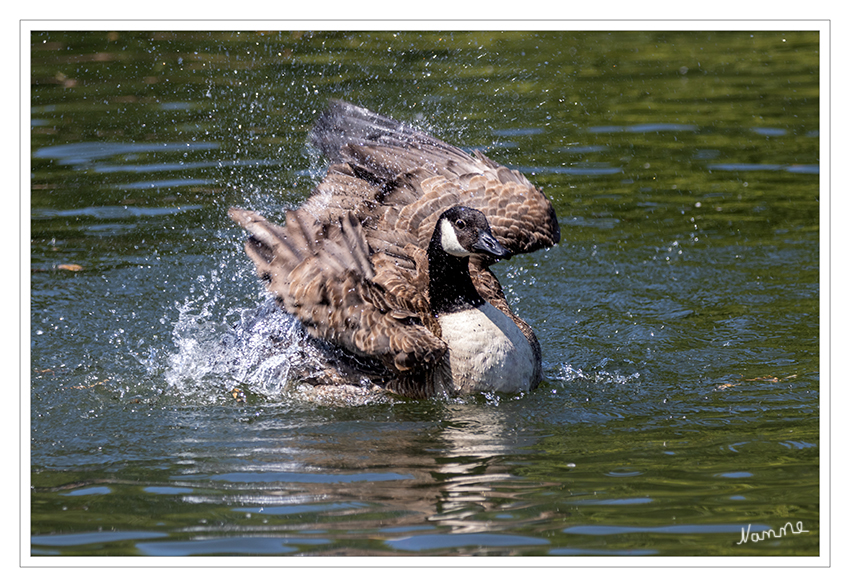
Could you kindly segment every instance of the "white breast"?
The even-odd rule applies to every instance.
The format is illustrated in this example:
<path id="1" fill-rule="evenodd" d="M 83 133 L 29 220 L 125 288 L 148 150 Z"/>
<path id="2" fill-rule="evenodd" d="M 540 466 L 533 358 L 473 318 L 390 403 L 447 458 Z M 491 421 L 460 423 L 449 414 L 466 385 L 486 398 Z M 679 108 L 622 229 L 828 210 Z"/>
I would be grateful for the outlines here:
<path id="1" fill-rule="evenodd" d="M 478 391 L 492 391 L 515 392 L 529 390 L 534 377 L 535 357 L 529 342 L 513 321 L 488 303 L 478 308 L 439 316 L 443 339 L 448 344 L 449 350 L 447 354 L 455 388 L 462 393 L 470 393 Z"/>

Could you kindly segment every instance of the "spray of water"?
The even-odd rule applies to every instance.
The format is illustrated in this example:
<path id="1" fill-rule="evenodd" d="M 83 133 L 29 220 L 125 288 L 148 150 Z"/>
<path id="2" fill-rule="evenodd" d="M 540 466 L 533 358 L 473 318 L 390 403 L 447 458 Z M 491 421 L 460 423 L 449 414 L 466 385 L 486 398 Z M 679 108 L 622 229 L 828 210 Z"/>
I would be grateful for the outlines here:
<path id="1" fill-rule="evenodd" d="M 179 316 L 173 327 L 173 342 L 177 350 L 167 357 L 167 365 L 164 375 L 167 382 L 174 389 L 192 390 L 201 387 L 228 387 L 244 384 L 254 386 L 257 391 L 272 395 L 279 394 L 291 381 L 291 369 L 304 353 L 304 334 L 299 324 L 290 316 L 280 311 L 270 299 L 255 308 L 235 308 L 228 310 L 223 319 L 216 319 L 208 302 L 198 306 L 195 300 L 190 300 L 179 307 Z"/>

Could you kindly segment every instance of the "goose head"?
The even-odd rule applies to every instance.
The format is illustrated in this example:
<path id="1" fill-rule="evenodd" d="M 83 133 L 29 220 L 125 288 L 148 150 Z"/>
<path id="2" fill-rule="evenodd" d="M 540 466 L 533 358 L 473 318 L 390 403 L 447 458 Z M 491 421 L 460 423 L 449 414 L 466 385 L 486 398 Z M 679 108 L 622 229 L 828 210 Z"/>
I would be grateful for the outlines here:
<path id="1" fill-rule="evenodd" d="M 499 243 L 492 233 L 488 221 L 483 213 L 476 209 L 460 206 L 455 206 L 443 212 L 438 219 L 428 249 L 429 275 L 429 297 L 432 310 L 436 315 L 456 312 L 481 306 L 485 302 L 472 282 L 469 270 L 469 258 L 475 255 L 485 257 L 488 264 L 500 259 L 508 259 L 512 253 Z"/>
<path id="2" fill-rule="evenodd" d="M 455 206 L 442 213 L 437 222 L 431 241 L 429 249 L 437 249 L 450 256 L 463 258 L 478 254 L 484 255 L 494 259 L 506 259 L 511 257 L 511 252 L 499 243 L 492 233 L 488 222 L 484 214 L 478 210 L 472 208 L 460 206 Z"/>

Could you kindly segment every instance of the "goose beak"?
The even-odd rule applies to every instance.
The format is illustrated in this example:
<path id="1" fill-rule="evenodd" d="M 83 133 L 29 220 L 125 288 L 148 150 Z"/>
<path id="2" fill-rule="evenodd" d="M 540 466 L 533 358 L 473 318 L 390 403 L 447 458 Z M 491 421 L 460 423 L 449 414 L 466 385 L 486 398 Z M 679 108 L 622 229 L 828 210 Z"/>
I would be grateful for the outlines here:
<path id="1" fill-rule="evenodd" d="M 508 259 L 513 255 L 510 251 L 499 243 L 497 239 L 489 232 L 481 232 L 477 241 L 472 247 L 474 253 L 481 253 L 497 259 Z"/>

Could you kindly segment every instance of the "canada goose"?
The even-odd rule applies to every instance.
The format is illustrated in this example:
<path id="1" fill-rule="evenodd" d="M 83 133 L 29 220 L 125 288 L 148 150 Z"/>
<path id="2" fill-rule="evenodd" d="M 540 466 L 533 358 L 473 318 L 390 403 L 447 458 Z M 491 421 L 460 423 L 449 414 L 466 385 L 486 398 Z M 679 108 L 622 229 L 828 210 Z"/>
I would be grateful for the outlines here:
<path id="1" fill-rule="evenodd" d="M 541 382 L 541 348 L 531 328 L 511 312 L 500 285 L 488 266 L 500 259 L 554 245 L 561 237 L 552 203 L 520 173 L 498 165 L 477 151 L 469 154 L 402 123 L 345 102 L 333 102 L 317 121 L 309 138 L 331 162 L 326 177 L 300 209 L 287 211 L 285 226 L 274 225 L 257 213 L 231 207 L 228 215 L 251 234 L 244 248 L 281 307 L 301 321 L 308 333 L 328 349 L 326 369 L 308 379 L 315 385 L 373 385 L 411 398 L 441 394 L 458 395 L 484 391 L 526 392 Z"/>

